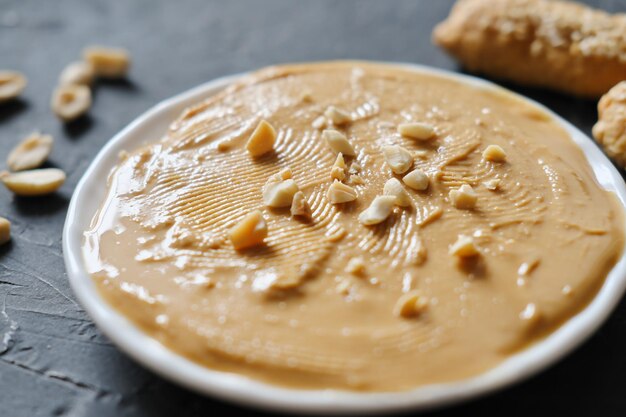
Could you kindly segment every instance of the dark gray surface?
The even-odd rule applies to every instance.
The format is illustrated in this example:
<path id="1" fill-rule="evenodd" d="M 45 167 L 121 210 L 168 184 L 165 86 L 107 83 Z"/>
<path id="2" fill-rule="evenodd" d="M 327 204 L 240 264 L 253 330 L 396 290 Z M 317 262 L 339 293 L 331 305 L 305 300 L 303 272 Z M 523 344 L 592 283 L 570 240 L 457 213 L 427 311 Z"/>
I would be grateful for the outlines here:
<path id="1" fill-rule="evenodd" d="M 35 128 L 54 135 L 57 141 L 49 164 L 65 169 L 69 179 L 56 196 L 21 200 L 0 188 L 0 213 L 13 223 L 13 243 L 0 248 L 0 417 L 75 416 L 199 416 L 225 413 L 250 412 L 179 389 L 136 365 L 102 336 L 75 300 L 67 280 L 61 251 L 61 230 L 73 188 L 97 151 L 120 129 L 156 102 L 216 77 L 281 62 L 349 58 L 415 62 L 457 70 L 454 62 L 430 44 L 430 29 L 446 15 L 452 0 L 339 0 L 299 1 L 295 0 L 177 1 L 0 0 L 0 68 L 21 70 L 29 77 L 29 85 L 22 100 L 0 107 L 0 161 L 20 138 Z M 556 366 L 525 383 L 486 398 L 443 411 L 436 415 L 489 415 L 526 416 L 538 414 L 622 416 L 626 414 L 626 303 L 622 303 L 610 320 L 588 343 Z M 129 82 L 98 84 L 91 116 L 65 127 L 49 113 L 49 95 L 63 66 L 78 56 L 83 45 L 95 43 L 125 46 L 133 52 L 134 64 Z M 596 117 L 595 103 L 554 94 L 515 88 L 549 106 L 589 134 Z M 626 12 L 626 0 L 587 1 L 609 10 Z"/>

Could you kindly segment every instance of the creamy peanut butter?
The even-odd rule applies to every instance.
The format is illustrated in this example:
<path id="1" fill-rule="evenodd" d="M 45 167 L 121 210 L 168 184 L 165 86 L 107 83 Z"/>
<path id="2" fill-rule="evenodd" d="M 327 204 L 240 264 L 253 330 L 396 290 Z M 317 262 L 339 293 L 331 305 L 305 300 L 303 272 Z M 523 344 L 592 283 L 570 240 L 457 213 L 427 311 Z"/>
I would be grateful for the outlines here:
<path id="1" fill-rule="evenodd" d="M 161 141 L 131 152 L 110 175 L 108 194 L 85 237 L 84 254 L 86 263 L 105 300 L 149 334 L 176 352 L 208 367 L 291 387 L 384 391 L 406 390 L 424 384 L 457 380 L 481 373 L 547 334 L 583 308 L 596 293 L 623 250 L 623 211 L 614 196 L 599 187 L 583 154 L 561 127 L 542 111 L 508 94 L 484 90 L 434 75 L 420 74 L 390 66 L 345 62 L 276 67 L 260 71 L 183 113 Z M 382 149 L 399 145 L 413 155 L 412 168 L 428 176 L 428 188 L 414 190 L 390 169 Z M 263 189 L 270 178 L 297 183 L 296 209 L 306 204 L 308 216 L 291 216 L 290 207 L 271 208 L 264 203 Z M 267 232 L 245 249 L 235 250 L 228 234 L 250 214 Z M 328 129 L 340 133 L 354 150 L 354 156 L 342 152 L 349 177 L 342 182 L 329 176 L 338 154 L 323 137 Z M 253 157 L 246 149 L 246 142 L 263 119 L 274 128 L 276 136 L 271 151 Z M 387 204 L 380 223 L 365 225 L 358 218 L 376 199 L 389 199 L 402 194 L 403 204 Z M 356 196 L 351 201 L 334 204 L 328 197 L 333 181 L 350 186 Z M 450 191 L 472 189 L 476 204 L 458 209 L 450 199 Z M 418 140 L 398 133 L 408 126 L 429 126 L 428 140 Z M 491 144 L 500 147 L 507 158 L 491 161 L 482 155 Z M 390 178 L 397 178 L 398 192 L 386 194 L 383 189 Z"/>

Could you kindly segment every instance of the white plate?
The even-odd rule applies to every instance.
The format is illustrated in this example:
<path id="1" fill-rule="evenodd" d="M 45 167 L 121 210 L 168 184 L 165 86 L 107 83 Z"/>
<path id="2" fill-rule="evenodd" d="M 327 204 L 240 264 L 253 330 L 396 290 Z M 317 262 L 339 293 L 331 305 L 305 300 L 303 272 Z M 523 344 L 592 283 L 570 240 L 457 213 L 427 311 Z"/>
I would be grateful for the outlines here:
<path id="1" fill-rule="evenodd" d="M 585 309 L 543 340 L 509 358 L 498 366 L 478 376 L 456 382 L 425 386 L 409 391 L 393 393 L 359 393 L 331 390 L 294 390 L 271 385 L 237 375 L 212 370 L 192 362 L 168 349 L 139 329 L 105 302 L 85 269 L 81 249 L 84 233 L 105 196 L 107 176 L 118 161 L 118 153 L 122 150 L 138 148 L 148 138 L 161 138 L 168 126 L 186 107 L 218 92 L 239 76 L 230 76 L 207 83 L 162 102 L 142 115 L 119 133 L 100 151 L 77 186 L 70 204 L 63 233 L 63 250 L 70 283 L 77 297 L 99 328 L 121 349 L 138 362 L 162 376 L 201 393 L 243 404 L 284 411 L 311 412 L 358 412 L 369 413 L 405 409 L 420 410 L 454 403 L 491 392 L 527 378 L 554 363 L 583 342 L 603 323 L 620 299 L 626 287 L 626 254 L 622 256 L 611 272 L 597 295 Z M 538 103 L 522 98 L 549 113 L 570 133 L 573 140 L 584 152 L 599 182 L 605 189 L 615 192 L 622 204 L 626 206 L 626 187 L 620 174 L 589 138 L 569 123 Z M 487 89 L 502 89 L 496 85 L 477 78 L 411 64 L 394 64 L 403 68 L 451 78 L 460 82 Z"/>

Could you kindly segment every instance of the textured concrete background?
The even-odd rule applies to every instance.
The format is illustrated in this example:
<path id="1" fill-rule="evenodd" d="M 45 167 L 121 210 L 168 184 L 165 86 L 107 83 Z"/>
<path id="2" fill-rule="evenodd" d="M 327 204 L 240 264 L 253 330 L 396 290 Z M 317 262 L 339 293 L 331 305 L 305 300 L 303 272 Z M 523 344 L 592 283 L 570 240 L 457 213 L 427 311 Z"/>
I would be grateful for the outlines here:
<path id="1" fill-rule="evenodd" d="M 447 14 L 452 0 L 317 0 L 233 0 L 229 1 L 185 0 L 99 0 L 0 0 L 0 68 L 22 70 L 30 80 L 22 100 L 0 107 L 0 161 L 20 138 L 36 129 L 55 135 L 56 142 L 49 165 L 61 167 L 68 173 L 68 181 L 56 195 L 34 199 L 19 199 L 0 188 L 0 215 L 8 217 L 13 225 L 13 243 L 0 248 L 0 417 L 74 416 L 200 416 L 251 412 L 215 400 L 203 398 L 171 384 L 136 365 L 102 336 L 75 300 L 67 281 L 61 250 L 61 232 L 68 202 L 74 187 L 97 151 L 120 129 L 158 101 L 216 77 L 281 62 L 349 58 L 415 62 L 457 70 L 455 63 L 429 43 L 431 28 Z M 575 415 L 626 416 L 626 303 L 622 304 L 600 332 L 574 354 L 534 379 L 488 398 L 443 411 L 435 415 Z M 129 82 L 99 83 L 90 117 L 64 127 L 49 112 L 50 93 L 63 66 L 78 56 L 83 45 L 98 43 L 124 46 L 132 50 L 134 62 Z M 536 98 L 588 133 L 596 117 L 595 103 L 513 86 L 515 90 Z M 586 1 L 613 11 L 626 11 L 626 0 Z"/>

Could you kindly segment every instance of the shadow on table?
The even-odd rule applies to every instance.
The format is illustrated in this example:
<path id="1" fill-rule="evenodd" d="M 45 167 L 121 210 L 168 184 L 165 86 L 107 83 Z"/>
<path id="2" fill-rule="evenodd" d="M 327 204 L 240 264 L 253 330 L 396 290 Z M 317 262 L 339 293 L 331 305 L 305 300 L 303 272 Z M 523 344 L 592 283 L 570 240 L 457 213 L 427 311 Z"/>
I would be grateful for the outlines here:
<path id="1" fill-rule="evenodd" d="M 25 111 L 28 107 L 28 104 L 23 100 L 18 98 L 5 103 L 0 103 L 0 125 Z"/>
<path id="2" fill-rule="evenodd" d="M 61 210 L 66 210 L 69 203 L 69 198 L 60 194 L 55 193 L 46 196 L 36 197 L 15 197 L 14 204 L 17 212 L 22 216 L 37 216 L 56 213 Z"/>
<path id="3" fill-rule="evenodd" d="M 80 137 L 87 132 L 92 128 L 94 124 L 94 120 L 92 116 L 88 113 L 74 120 L 64 123 L 63 128 L 64 133 L 71 139 L 76 139 Z"/>

